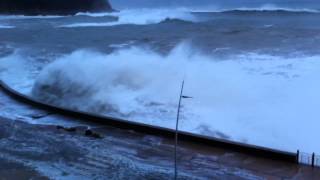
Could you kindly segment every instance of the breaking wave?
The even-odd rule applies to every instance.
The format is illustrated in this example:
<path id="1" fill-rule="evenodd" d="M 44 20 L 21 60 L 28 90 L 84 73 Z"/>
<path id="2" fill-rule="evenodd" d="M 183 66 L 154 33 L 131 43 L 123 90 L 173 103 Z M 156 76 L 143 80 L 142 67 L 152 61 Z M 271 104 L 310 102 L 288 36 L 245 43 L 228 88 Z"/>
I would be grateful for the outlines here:
<path id="1" fill-rule="evenodd" d="M 212 7 L 206 8 L 200 8 L 190 9 L 190 11 L 195 12 L 214 12 L 218 13 L 233 12 L 244 12 L 242 13 L 255 12 L 259 13 L 268 12 L 274 12 L 293 13 L 320 13 L 320 9 L 302 8 L 295 8 L 283 7 L 271 4 L 266 4 L 259 7 L 243 7 L 228 9 L 214 8 L 216 7 L 210 8 Z"/>
<path id="2" fill-rule="evenodd" d="M 110 12 L 102 13 L 78 13 L 77 16 L 103 17 L 114 17 L 117 21 L 95 22 L 74 23 L 60 26 L 61 27 L 73 28 L 80 27 L 100 27 L 122 25 L 132 24 L 135 25 L 141 25 L 156 24 L 172 19 L 181 21 L 186 22 L 201 22 L 207 20 L 197 16 L 197 13 L 228 13 L 240 15 L 243 14 L 264 13 L 280 15 L 278 14 L 295 14 L 316 13 L 320 14 L 320 10 L 314 9 L 303 9 L 287 8 L 279 7 L 272 5 L 265 5 L 260 7 L 254 8 L 237 8 L 231 9 L 207 8 L 184 8 L 162 9 L 128 9 L 122 10 L 118 12 L 108 13 Z"/>
<path id="3" fill-rule="evenodd" d="M 16 28 L 14 26 L 6 25 L 1 25 L 0 23 L 0 29 L 7 29 Z"/>
<path id="4" fill-rule="evenodd" d="M 19 19 L 52 19 L 59 18 L 68 17 L 66 16 L 52 16 L 54 15 L 46 16 L 42 15 L 34 16 L 16 15 L 0 15 L 0 20 L 4 20 Z"/>
<path id="5" fill-rule="evenodd" d="M 213 57 L 198 52 L 187 44 L 181 44 L 172 51 L 168 56 L 163 56 L 144 48 L 134 47 L 117 51 L 111 54 L 106 54 L 85 50 L 80 50 L 59 59 L 46 67 L 38 77 L 32 91 L 34 97 L 46 102 L 75 109 L 93 112 L 171 128 L 174 127 L 179 92 L 182 79 L 186 79 L 185 94 L 195 98 L 183 100 L 181 126 L 183 130 L 215 136 L 223 134 L 235 140 L 294 152 L 298 148 L 305 151 L 320 152 L 319 146 L 313 141 L 320 138 L 317 127 L 320 114 L 318 110 L 320 103 L 319 91 L 320 65 L 319 57 L 308 57 L 286 58 L 268 55 L 250 54 L 245 54 L 222 60 L 217 60 Z"/>
<path id="6" fill-rule="evenodd" d="M 175 9 L 171 10 L 167 9 L 135 9 L 129 10 L 123 10 L 119 12 L 107 13 L 79 13 L 77 14 L 78 16 L 83 15 L 95 17 L 99 17 L 110 16 L 115 17 L 119 20 L 110 22 L 88 23 L 77 23 L 61 26 L 64 27 L 87 27 L 94 26 L 92 27 L 103 26 L 112 26 L 128 24 L 139 25 L 156 24 L 161 22 L 167 19 L 177 19 L 185 21 L 196 21 L 196 17 L 191 13 L 183 10 L 179 10 Z"/>
<path id="7" fill-rule="evenodd" d="M 259 14 L 263 13 L 274 14 L 278 15 L 281 14 L 320 14 L 320 11 L 314 10 L 315 11 L 309 10 L 296 10 L 278 9 L 273 10 L 261 9 L 243 9 L 239 8 L 241 9 L 225 10 L 218 13 L 224 13 L 241 14 Z"/>
<path id="8" fill-rule="evenodd" d="M 271 9 L 265 8 L 238 8 L 236 9 L 232 9 L 220 11 L 218 12 L 222 12 L 226 13 L 228 12 L 251 13 L 249 12 L 254 13 L 291 13 L 320 13 L 320 11 L 319 10 L 305 9 L 295 9 L 277 8 L 273 8 L 275 9 L 269 8 Z"/>

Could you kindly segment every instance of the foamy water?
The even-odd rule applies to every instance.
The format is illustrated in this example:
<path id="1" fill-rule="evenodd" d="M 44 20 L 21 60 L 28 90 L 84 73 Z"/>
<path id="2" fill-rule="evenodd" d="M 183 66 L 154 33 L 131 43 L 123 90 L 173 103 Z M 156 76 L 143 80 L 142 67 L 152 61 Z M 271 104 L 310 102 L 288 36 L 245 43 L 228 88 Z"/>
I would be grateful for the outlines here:
<path id="1" fill-rule="evenodd" d="M 167 56 L 160 55 L 150 50 L 136 47 L 120 50 L 109 55 L 87 50 L 80 50 L 59 59 L 45 68 L 40 74 L 33 89 L 33 95 L 41 100 L 75 109 L 88 111 L 127 119 L 153 125 L 174 128 L 178 97 L 182 79 L 186 81 L 185 94 L 194 98 L 183 100 L 182 116 L 180 129 L 192 132 L 216 136 L 220 134 L 230 137 L 230 139 L 294 152 L 298 149 L 308 152 L 320 152 L 320 148 L 314 141 L 320 137 L 317 132 L 320 100 L 320 87 L 317 82 L 320 76 L 320 64 L 318 56 L 289 58 L 249 53 L 222 60 L 198 52 L 188 45 L 182 44 L 177 47 Z"/>
<path id="2" fill-rule="evenodd" d="M 194 9 L 134 9 L 111 13 L 80 13 L 75 16 L 66 17 L 54 16 L 0 16 L 2 28 L 16 28 L 11 31 L 6 29 L 0 30 L 2 38 L 0 56 L 0 78 L 15 89 L 49 103 L 66 107 L 174 129 L 181 82 L 185 79 L 185 94 L 194 99 L 183 99 L 180 129 L 187 131 L 239 141 L 289 151 L 320 152 L 320 148 L 315 141 L 320 137 L 317 132 L 320 100 L 318 80 L 320 75 L 320 68 L 318 44 L 319 40 L 317 17 L 316 10 L 283 8 L 271 6 L 263 6 L 258 8 L 215 9 L 211 7 Z M 197 48 L 183 42 L 164 57 L 151 49 L 165 53 L 181 40 L 190 38 Z M 156 25 L 170 18 L 193 22 L 186 25 L 177 21 Z M 61 29 L 55 27 L 93 27 L 88 29 Z M 249 10 L 260 15 L 254 18 L 247 18 Z M 202 51 L 211 52 L 214 56 L 196 51 L 198 46 Z M 98 26 L 120 26 L 116 28 L 93 28 Z M 13 53 L 10 48 L 4 48 L 7 44 L 18 50 Z M 233 14 L 219 13 L 234 10 L 240 11 Z M 278 11 L 286 16 L 277 20 Z M 130 25 L 138 25 L 132 29 L 123 25 Z M 96 50 L 79 50 L 79 48 L 98 49 Z M 289 51 L 291 57 L 284 57 Z M 213 12 L 211 13 L 191 13 L 193 12 Z M 46 67 L 42 65 L 54 61 Z M 40 32 L 35 35 L 30 32 Z M 49 37 L 46 32 L 52 32 Z"/>
<path id="3" fill-rule="evenodd" d="M 140 25 L 155 24 L 159 23 L 169 18 L 170 19 L 178 19 L 188 21 L 197 21 L 196 17 L 189 12 L 184 10 L 185 9 L 171 9 L 173 10 L 167 9 L 130 9 L 126 10 L 123 10 L 119 12 L 109 13 L 79 13 L 76 15 L 83 15 L 95 17 L 113 16 L 118 18 L 118 20 L 113 22 L 108 22 L 86 23 L 76 23 L 59 26 L 62 27 L 74 28 L 77 27 L 89 27 L 108 26 L 112 26 L 128 24 Z"/>
<path id="4" fill-rule="evenodd" d="M 102 13 L 78 13 L 77 16 L 103 17 L 109 16 L 119 18 L 115 21 L 99 22 L 83 22 L 67 24 L 58 27 L 70 28 L 93 27 L 103 27 L 132 24 L 133 25 L 140 25 L 157 24 L 166 20 L 167 19 L 177 19 L 185 21 L 194 22 L 198 22 L 205 21 L 205 19 L 202 19 L 193 13 L 192 12 L 212 12 L 218 13 L 234 11 L 253 12 L 266 12 L 264 11 L 272 12 L 283 11 L 289 13 L 320 13 L 320 11 L 316 9 L 298 8 L 293 8 L 279 7 L 271 4 L 267 4 L 260 7 L 256 7 L 252 8 L 244 7 L 228 9 L 225 9 L 214 7 L 188 8 L 159 9 L 149 9 L 145 8 L 139 9 L 125 9 L 118 12 L 108 13 L 110 12 Z"/>
<path id="5" fill-rule="evenodd" d="M 33 16 L 17 15 L 0 15 L 0 20 L 5 20 L 20 19 L 53 19 L 58 18 L 67 17 L 69 16 L 56 16 L 50 15 L 46 16 L 42 15 Z"/>
<path id="6" fill-rule="evenodd" d="M 21 55 L 20 51 L 16 51 L 16 52 L 8 56 L 1 58 L 0 59 L 0 80 L 4 81 L 10 85 L 11 87 L 16 89 L 23 93 L 30 94 L 30 88 L 32 88 L 34 81 L 34 68 L 36 68 L 32 65 L 33 64 L 27 61 L 31 60 L 29 58 L 22 55 Z"/>
<path id="7" fill-rule="evenodd" d="M 6 25 L 1 25 L 0 23 L 0 29 L 7 29 L 16 28 L 14 26 Z"/>
<path id="8" fill-rule="evenodd" d="M 259 7 L 243 7 L 231 9 L 223 9 L 217 10 L 219 9 L 213 10 L 217 12 L 231 11 L 235 10 L 242 11 L 283 11 L 290 12 L 313 13 L 320 13 L 320 11 L 316 9 L 306 8 L 295 8 L 283 7 L 272 4 L 266 4 Z"/>

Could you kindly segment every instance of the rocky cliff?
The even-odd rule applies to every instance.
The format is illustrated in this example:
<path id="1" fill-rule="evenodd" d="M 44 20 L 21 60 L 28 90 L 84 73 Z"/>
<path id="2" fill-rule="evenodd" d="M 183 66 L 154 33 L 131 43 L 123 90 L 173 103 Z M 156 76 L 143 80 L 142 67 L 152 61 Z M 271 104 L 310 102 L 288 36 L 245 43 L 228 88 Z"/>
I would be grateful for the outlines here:
<path id="1" fill-rule="evenodd" d="M 71 15 L 75 14 L 79 12 L 93 12 L 112 11 L 112 8 L 108 0 L 0 0 L 0 14 L 6 14 L 29 15 Z"/>

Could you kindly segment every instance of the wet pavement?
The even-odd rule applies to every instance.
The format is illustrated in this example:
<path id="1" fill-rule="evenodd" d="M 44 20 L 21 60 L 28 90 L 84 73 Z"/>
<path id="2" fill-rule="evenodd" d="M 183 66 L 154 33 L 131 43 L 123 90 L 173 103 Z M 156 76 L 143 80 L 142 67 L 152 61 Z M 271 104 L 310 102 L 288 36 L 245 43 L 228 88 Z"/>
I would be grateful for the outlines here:
<path id="1" fill-rule="evenodd" d="M 173 154 L 174 150 L 173 139 L 168 139 L 100 125 L 76 120 L 42 111 L 18 102 L 1 93 L 0 142 L 0 171 L 1 179 L 48 179 L 173 179 Z M 223 149 L 188 143 L 179 143 L 178 160 L 178 171 L 179 179 L 320 179 L 320 168 L 316 168 L 256 157 Z"/>

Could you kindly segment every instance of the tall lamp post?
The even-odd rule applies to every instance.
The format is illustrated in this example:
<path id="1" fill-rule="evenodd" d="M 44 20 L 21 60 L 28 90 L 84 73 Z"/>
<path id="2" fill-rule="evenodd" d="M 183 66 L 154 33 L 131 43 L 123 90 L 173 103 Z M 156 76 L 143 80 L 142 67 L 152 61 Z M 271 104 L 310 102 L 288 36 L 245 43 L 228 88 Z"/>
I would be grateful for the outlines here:
<path id="1" fill-rule="evenodd" d="M 184 85 L 184 81 L 185 83 L 184 79 L 182 82 L 180 94 L 178 106 L 176 122 L 175 135 L 175 141 L 174 158 L 175 162 L 174 163 L 174 167 L 175 175 L 174 173 L 175 178 L 174 179 L 176 180 L 178 175 L 177 168 L 177 155 L 178 139 L 178 134 L 179 128 L 178 130 L 179 125 L 180 111 L 181 103 L 182 99 L 192 98 L 193 97 L 185 96 L 183 95 Z"/>

